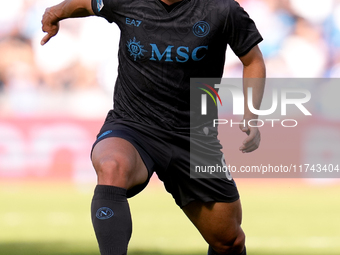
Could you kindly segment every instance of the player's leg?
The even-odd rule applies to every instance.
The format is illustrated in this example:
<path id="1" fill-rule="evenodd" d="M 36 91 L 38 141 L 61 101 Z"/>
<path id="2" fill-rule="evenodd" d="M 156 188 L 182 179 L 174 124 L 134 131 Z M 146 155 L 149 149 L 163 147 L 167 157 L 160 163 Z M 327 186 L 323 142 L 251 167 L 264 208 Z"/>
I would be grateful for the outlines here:
<path id="1" fill-rule="evenodd" d="M 205 203 L 197 201 L 191 202 L 182 209 L 197 228 L 208 243 L 210 245 L 208 255 L 213 255 L 217 254 L 224 255 L 246 255 L 245 246 L 245 234 L 241 228 L 242 214 L 240 199 L 232 203 L 219 203 L 211 202 Z"/>
<path id="2" fill-rule="evenodd" d="M 99 142 L 94 148 L 92 154 L 92 162 L 97 174 L 98 180 L 98 185 L 108 185 L 115 186 L 126 189 L 129 189 L 146 181 L 148 177 L 148 172 L 137 150 L 131 143 L 124 139 L 117 137 L 109 137 Z"/>
<path id="3" fill-rule="evenodd" d="M 121 138 L 115 137 L 111 137 L 103 140 L 96 144 L 92 153 L 92 161 L 98 177 L 98 184 L 96 187 L 91 207 L 92 220 L 99 246 L 102 255 L 122 255 L 127 253 L 127 247 L 131 236 L 132 228 L 131 216 L 126 194 L 128 190 L 147 181 L 148 177 L 148 172 L 136 148 L 129 142 Z"/>

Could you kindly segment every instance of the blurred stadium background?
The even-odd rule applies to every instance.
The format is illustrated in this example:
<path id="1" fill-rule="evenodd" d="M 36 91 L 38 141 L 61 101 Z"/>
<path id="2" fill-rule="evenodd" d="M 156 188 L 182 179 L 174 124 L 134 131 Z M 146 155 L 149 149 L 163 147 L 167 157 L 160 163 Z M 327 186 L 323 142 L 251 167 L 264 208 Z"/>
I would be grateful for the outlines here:
<path id="1" fill-rule="evenodd" d="M 112 95 L 117 66 L 117 49 L 119 34 L 118 28 L 97 17 L 61 21 L 60 34 L 43 47 L 39 43 L 43 35 L 40 22 L 44 9 L 60 2 L 52 0 L 1 0 L 0 5 L 0 255 L 41 255 L 72 254 L 93 255 L 98 254 L 94 235 L 90 221 L 89 206 L 96 180 L 89 156 L 91 146 L 108 110 L 112 107 Z M 247 233 L 247 244 L 250 255 L 273 254 L 340 254 L 340 182 L 336 179 L 242 179 L 237 180 L 243 202 L 244 216 L 243 227 Z M 279 78 L 340 78 L 340 0 L 241 0 L 241 4 L 255 21 L 265 40 L 260 46 L 266 58 L 268 77 Z M 134 228 L 129 255 L 168 255 L 172 254 L 199 255 L 206 254 L 206 245 L 198 233 L 173 202 L 155 177 L 148 188 L 138 196 L 129 200 L 133 212 Z M 314 107 L 320 109 L 333 109 L 334 114 L 316 116 L 324 124 L 309 124 L 308 128 L 317 128 L 323 135 L 315 137 L 315 132 L 306 132 L 307 137 L 296 136 L 294 152 L 299 163 L 307 157 L 328 161 L 340 158 L 340 104 L 333 97 L 335 93 L 325 93 Z M 224 77 L 241 77 L 241 67 L 236 57 L 229 50 Z M 335 146 L 310 152 L 305 141 L 315 141 L 315 149 L 326 139 L 331 140 Z M 329 104 L 331 96 L 334 103 Z"/>

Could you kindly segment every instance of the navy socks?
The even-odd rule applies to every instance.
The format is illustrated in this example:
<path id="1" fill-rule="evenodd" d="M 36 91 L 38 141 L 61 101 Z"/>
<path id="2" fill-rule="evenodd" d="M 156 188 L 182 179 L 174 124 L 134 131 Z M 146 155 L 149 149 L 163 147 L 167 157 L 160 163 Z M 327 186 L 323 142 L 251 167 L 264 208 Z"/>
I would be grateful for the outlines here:
<path id="1" fill-rule="evenodd" d="M 132 231 L 132 224 L 129 206 L 126 195 L 126 189 L 112 186 L 101 185 L 97 185 L 95 189 L 91 207 L 92 222 L 97 239 L 101 255 L 126 255 L 127 251 L 128 243 L 130 239 Z"/>

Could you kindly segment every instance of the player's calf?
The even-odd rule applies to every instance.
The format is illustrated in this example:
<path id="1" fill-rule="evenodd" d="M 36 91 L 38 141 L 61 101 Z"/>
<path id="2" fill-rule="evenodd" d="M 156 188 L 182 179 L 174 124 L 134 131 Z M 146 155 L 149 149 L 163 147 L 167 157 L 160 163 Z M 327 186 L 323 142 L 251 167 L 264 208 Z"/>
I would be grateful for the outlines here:
<path id="1" fill-rule="evenodd" d="M 210 202 L 206 203 L 198 201 L 194 201 L 183 207 L 183 210 L 200 232 L 210 246 L 208 255 L 245 255 L 244 247 L 245 243 L 245 235 L 241 227 L 242 217 L 242 212 L 240 200 L 232 202 Z"/>
<path id="2" fill-rule="evenodd" d="M 131 188 L 146 181 L 148 176 L 146 168 L 135 148 L 125 139 L 115 138 L 108 138 L 96 144 L 92 153 L 92 161 L 98 177 L 98 185 L 96 186 L 91 206 L 92 223 L 95 231 L 101 254 L 104 255 L 126 255 L 129 241 L 131 236 L 132 226 L 130 211 L 127 199 L 127 189 Z"/>
<path id="3" fill-rule="evenodd" d="M 132 224 L 129 206 L 126 195 L 126 189 L 112 186 L 101 185 L 97 185 L 94 194 L 91 207 L 92 222 L 100 249 L 101 255 L 126 255 L 128 245 L 132 232 Z"/>

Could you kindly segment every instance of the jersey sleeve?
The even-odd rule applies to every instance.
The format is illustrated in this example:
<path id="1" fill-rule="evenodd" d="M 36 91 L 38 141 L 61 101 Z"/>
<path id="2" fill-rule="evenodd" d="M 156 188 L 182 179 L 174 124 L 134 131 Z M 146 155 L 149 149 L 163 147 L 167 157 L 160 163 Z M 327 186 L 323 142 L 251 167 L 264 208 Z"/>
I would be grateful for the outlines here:
<path id="1" fill-rule="evenodd" d="M 230 2 L 229 11 L 226 22 L 225 33 L 227 37 L 227 42 L 231 48 L 238 57 L 241 57 L 245 55 L 255 46 L 263 40 L 263 39 L 256 26 L 253 20 L 249 16 L 247 12 L 235 1 L 231 0 Z"/>
<path id="2" fill-rule="evenodd" d="M 114 0 L 91 0 L 92 9 L 96 16 L 99 16 L 104 18 L 109 22 L 111 23 L 114 22 L 115 18 L 114 17 Z"/>

